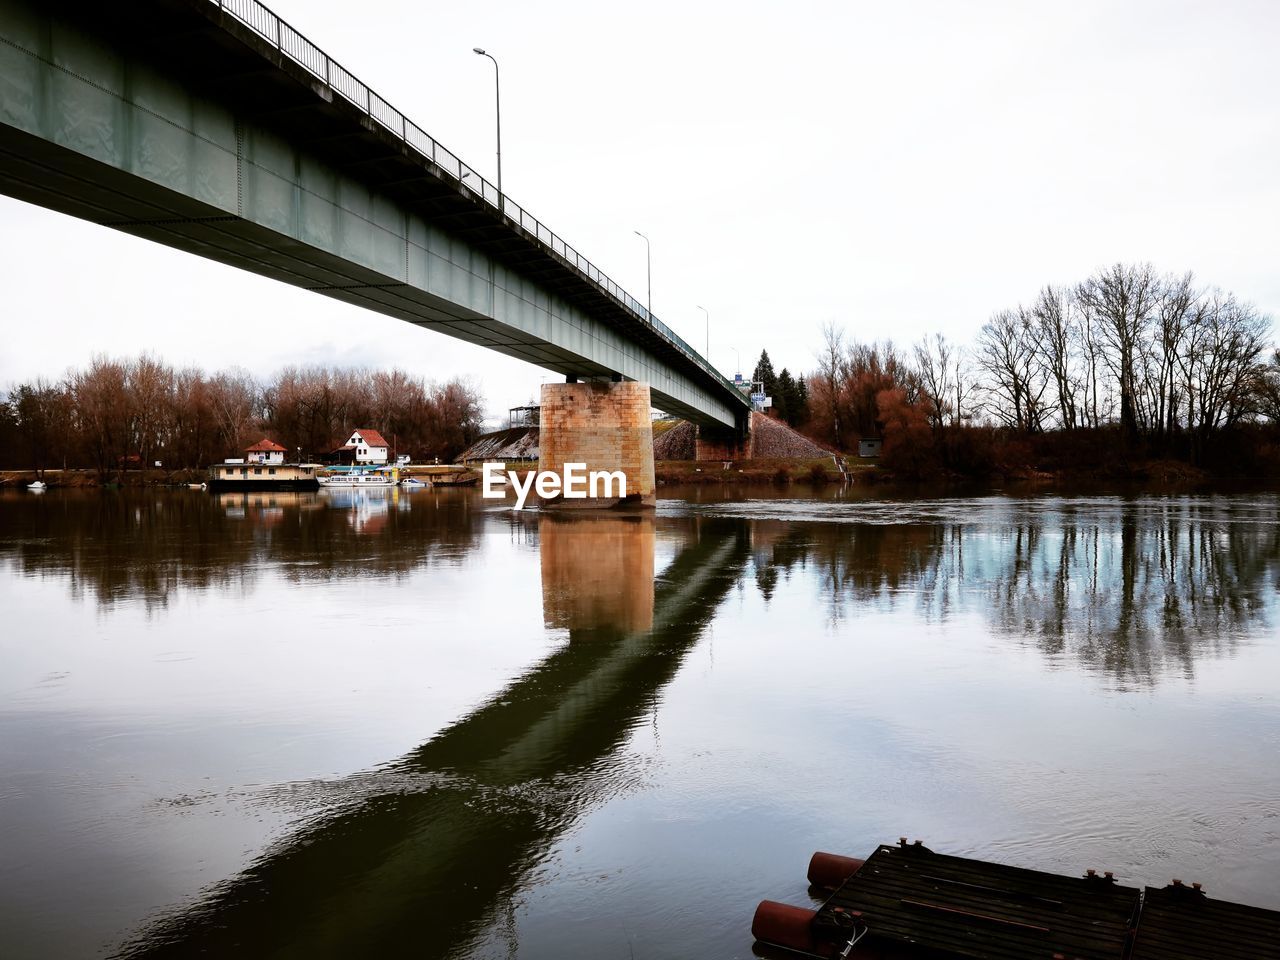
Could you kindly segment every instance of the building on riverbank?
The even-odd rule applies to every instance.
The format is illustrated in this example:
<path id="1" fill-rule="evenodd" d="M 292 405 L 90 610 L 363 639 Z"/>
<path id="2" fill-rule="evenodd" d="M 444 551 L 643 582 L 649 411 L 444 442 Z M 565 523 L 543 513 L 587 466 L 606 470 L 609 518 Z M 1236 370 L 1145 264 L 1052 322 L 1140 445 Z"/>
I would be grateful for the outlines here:
<path id="1" fill-rule="evenodd" d="M 247 462 L 252 463 L 278 465 L 284 463 L 285 447 L 266 438 L 246 448 L 245 453 Z"/>
<path id="2" fill-rule="evenodd" d="M 359 429 L 354 431 L 344 444 L 332 451 L 332 455 L 337 463 L 342 464 L 348 463 L 377 465 L 386 464 L 389 460 L 390 445 L 378 431 L 371 429 Z"/>
<path id="3" fill-rule="evenodd" d="M 244 460 L 229 460 L 209 467 L 207 486 L 212 491 L 285 490 L 318 490 L 317 469 L 316 465 L 261 462 L 248 462 Z"/>

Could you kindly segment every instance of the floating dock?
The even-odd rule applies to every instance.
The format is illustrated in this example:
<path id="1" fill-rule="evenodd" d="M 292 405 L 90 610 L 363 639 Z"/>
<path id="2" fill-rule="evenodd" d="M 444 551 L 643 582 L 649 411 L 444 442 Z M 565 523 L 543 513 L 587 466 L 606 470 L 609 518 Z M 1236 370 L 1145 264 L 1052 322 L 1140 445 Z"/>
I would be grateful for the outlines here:
<path id="1" fill-rule="evenodd" d="M 1071 877 L 936 853 L 919 842 L 908 844 L 904 838 L 897 846 L 882 845 L 865 861 L 817 852 L 810 863 L 809 880 L 828 897 L 817 910 L 764 901 L 758 906 L 751 930 L 759 943 L 811 956 L 863 960 L 1105 960 L 1278 960 L 1280 956 L 1280 912 L 1210 899 L 1197 884 L 1142 889 L 1119 885 L 1109 873 Z"/>

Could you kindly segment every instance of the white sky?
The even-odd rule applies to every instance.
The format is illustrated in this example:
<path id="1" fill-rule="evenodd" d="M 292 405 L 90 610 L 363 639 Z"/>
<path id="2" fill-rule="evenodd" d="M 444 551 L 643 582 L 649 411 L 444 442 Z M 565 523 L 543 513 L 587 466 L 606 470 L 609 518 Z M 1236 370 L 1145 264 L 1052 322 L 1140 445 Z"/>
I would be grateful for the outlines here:
<path id="1" fill-rule="evenodd" d="M 597 1 L 412 3 L 401 0 L 274 0 L 273 9 L 490 180 L 494 173 L 492 64 L 470 51 L 485 46 L 502 66 L 504 176 L 506 192 L 644 301 L 645 253 L 637 228 L 653 239 L 653 311 L 699 349 L 705 340 L 701 303 L 711 311 L 711 359 L 729 375 L 768 347 L 777 369 L 810 370 L 822 323 L 834 319 L 859 338 L 913 341 L 935 329 L 966 343 L 993 311 L 1030 299 L 1044 282 L 1074 282 L 1109 261 L 1151 261 L 1161 270 L 1190 270 L 1280 316 L 1278 122 L 1280 4 L 1264 2 L 850 2 L 601 4 Z M 99 351 L 128 356 L 148 349 L 176 365 L 241 366 L 264 376 L 285 363 L 397 365 L 434 380 L 469 372 L 479 380 L 492 413 L 527 400 L 550 373 L 449 338 L 102 228 L 0 197 L 1 387 L 35 376 L 55 377 Z"/>

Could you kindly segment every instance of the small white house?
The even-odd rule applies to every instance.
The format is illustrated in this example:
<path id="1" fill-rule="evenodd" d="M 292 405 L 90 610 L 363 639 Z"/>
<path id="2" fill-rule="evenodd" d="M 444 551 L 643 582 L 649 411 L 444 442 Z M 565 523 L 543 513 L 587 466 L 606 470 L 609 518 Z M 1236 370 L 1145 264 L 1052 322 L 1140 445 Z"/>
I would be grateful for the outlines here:
<path id="1" fill-rule="evenodd" d="M 348 441 L 336 452 L 349 454 L 355 463 L 386 464 L 389 459 L 389 445 L 378 431 L 370 429 L 354 430 Z"/>
<path id="2" fill-rule="evenodd" d="M 246 459 L 248 463 L 280 464 L 284 462 L 285 447 L 265 438 L 245 449 Z"/>

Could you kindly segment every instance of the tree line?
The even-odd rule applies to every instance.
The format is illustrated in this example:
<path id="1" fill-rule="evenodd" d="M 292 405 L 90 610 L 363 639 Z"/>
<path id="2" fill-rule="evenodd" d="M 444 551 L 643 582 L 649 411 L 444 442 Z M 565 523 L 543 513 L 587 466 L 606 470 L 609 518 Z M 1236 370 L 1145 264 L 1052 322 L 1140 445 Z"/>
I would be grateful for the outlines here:
<path id="1" fill-rule="evenodd" d="M 768 351 L 763 349 L 752 376 L 753 384 L 761 384 L 764 395 L 772 399 L 772 415 L 794 427 L 800 427 L 809 420 L 809 395 L 806 380 L 803 374 L 795 378 L 785 366 L 780 373 L 775 373 Z"/>
<path id="2" fill-rule="evenodd" d="M 866 343 L 851 339 L 834 323 L 824 328 L 817 370 L 810 374 L 807 433 L 840 449 L 852 449 L 860 437 L 883 436 L 886 458 L 909 470 L 960 466 L 976 431 L 1030 440 L 1043 435 L 1104 434 L 1125 454 L 1205 463 L 1214 441 L 1241 428 L 1280 423 L 1280 353 L 1270 342 L 1272 323 L 1256 306 L 1220 289 L 1199 284 L 1192 274 L 1161 275 L 1148 264 L 1114 264 L 1071 286 L 1044 286 L 1033 301 L 994 313 L 968 348 L 937 334 L 905 349 L 890 342 Z"/>
<path id="3" fill-rule="evenodd" d="M 97 356 L 85 368 L 71 371 L 57 383 L 41 380 L 20 384 L 0 401 L 0 459 L 9 468 L 92 468 L 102 477 L 160 461 L 166 469 L 197 469 L 230 456 L 241 456 L 244 447 L 266 436 L 285 446 L 292 458 L 322 459 L 357 428 L 379 430 L 399 452 L 419 460 L 452 458 L 481 434 L 483 402 L 475 386 L 461 378 L 436 384 L 395 369 L 387 371 L 317 367 L 286 367 L 262 383 L 241 369 L 210 374 L 195 368 L 177 369 L 146 354 L 128 360 Z"/>

